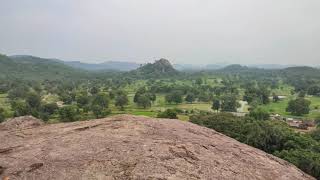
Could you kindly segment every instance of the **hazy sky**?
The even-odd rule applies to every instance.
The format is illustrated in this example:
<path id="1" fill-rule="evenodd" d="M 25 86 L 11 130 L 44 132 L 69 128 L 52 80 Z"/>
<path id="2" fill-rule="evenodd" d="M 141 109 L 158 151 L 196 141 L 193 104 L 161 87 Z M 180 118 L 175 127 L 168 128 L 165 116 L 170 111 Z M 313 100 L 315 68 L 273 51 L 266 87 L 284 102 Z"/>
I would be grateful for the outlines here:
<path id="1" fill-rule="evenodd" d="M 69 60 L 80 60 L 86 62 L 99 62 L 109 60 L 136 61 L 140 62 L 151 61 L 163 57 L 177 63 L 185 63 L 202 64 L 222 62 L 237 63 L 267 63 L 290 64 L 320 64 L 320 0 L 0 0 L 0 53 L 11 55 L 16 54 L 27 54 L 45 57 L 51 57 Z"/>

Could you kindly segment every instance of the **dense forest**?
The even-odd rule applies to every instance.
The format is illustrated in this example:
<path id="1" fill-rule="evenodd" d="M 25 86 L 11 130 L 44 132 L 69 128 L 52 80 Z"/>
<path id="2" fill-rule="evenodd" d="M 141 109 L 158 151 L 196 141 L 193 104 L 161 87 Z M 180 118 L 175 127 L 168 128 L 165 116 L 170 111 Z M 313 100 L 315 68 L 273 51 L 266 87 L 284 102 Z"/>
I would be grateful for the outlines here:
<path id="1" fill-rule="evenodd" d="M 292 67 L 281 69 L 270 69 L 252 68 L 235 64 L 220 69 L 195 71 L 177 71 L 166 58 L 146 64 L 134 70 L 125 72 L 112 70 L 89 71 L 72 67 L 58 60 L 41 58 L 29 56 L 10 56 L 0 55 L 0 122 L 8 118 L 27 115 L 31 115 L 41 119 L 47 123 L 68 122 L 100 118 L 116 114 L 130 114 L 164 118 L 180 119 L 211 128 L 247 144 L 284 159 L 294 164 L 301 169 L 315 177 L 320 178 L 320 131 L 316 126 L 320 121 L 320 70 L 312 67 Z M 296 128 L 290 126 L 286 119 L 294 119 L 305 124 L 314 123 L 314 127 L 309 129 L 303 126 Z"/>

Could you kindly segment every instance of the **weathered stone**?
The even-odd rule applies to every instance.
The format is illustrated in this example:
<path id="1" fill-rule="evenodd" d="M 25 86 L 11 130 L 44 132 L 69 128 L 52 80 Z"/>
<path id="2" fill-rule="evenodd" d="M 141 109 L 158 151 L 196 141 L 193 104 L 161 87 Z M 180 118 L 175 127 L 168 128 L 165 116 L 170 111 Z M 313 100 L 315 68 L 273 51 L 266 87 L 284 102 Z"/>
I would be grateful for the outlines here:
<path id="1" fill-rule="evenodd" d="M 191 123 L 168 119 L 154 119 L 140 116 L 121 115 L 103 119 L 66 123 L 32 126 L 23 126 L 19 128 L 19 132 L 8 127 L 0 131 L 0 148 L 5 153 L 0 153 L 0 167 L 4 167 L 0 178 L 7 177 L 11 180 L 16 179 L 220 179 L 273 179 L 314 179 L 289 163 L 252 147 L 248 146 L 208 128 L 201 127 Z"/>

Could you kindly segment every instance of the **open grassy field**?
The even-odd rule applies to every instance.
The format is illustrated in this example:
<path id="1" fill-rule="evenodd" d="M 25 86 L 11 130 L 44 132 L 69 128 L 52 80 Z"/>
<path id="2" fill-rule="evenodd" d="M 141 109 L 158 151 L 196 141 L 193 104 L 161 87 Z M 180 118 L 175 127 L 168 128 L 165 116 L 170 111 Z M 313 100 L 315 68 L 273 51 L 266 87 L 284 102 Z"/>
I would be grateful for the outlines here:
<path id="1" fill-rule="evenodd" d="M 212 111 L 211 108 L 211 104 L 209 103 L 205 103 L 199 102 L 190 104 L 185 102 L 180 104 L 167 104 L 165 101 L 165 94 L 157 94 L 157 98 L 150 108 L 143 109 L 143 108 L 137 106 L 133 101 L 134 97 L 134 93 L 129 93 L 128 96 L 129 102 L 124 111 L 119 110 L 119 108 L 115 107 L 113 102 L 109 103 L 111 104 L 112 115 L 119 114 L 125 114 L 142 115 L 152 117 L 156 117 L 158 113 L 166 110 L 167 109 L 171 109 L 176 108 L 184 110 L 195 110 Z M 189 117 L 185 115 L 178 115 L 178 118 L 185 121 L 189 120 Z"/>
<path id="2" fill-rule="evenodd" d="M 279 88 L 275 89 L 274 88 L 271 92 L 271 94 L 274 93 L 279 96 L 291 96 L 292 89 L 293 91 L 294 89 L 295 88 L 287 84 L 281 83 L 280 82 Z"/>
<path id="3" fill-rule="evenodd" d="M 272 102 L 270 102 L 270 103 L 266 105 L 262 105 L 261 107 L 267 111 L 271 113 L 279 114 L 283 116 L 290 116 L 290 113 L 286 112 L 286 110 L 288 103 L 290 99 L 291 98 L 288 98 L 284 99 L 276 103 Z"/>
<path id="4" fill-rule="evenodd" d="M 295 117 L 288 112 L 286 112 L 286 110 L 289 100 L 295 98 L 292 96 L 288 96 L 288 97 L 276 103 L 272 102 L 266 105 L 262 105 L 261 107 L 271 113 L 274 113 L 279 114 L 286 117 Z M 320 107 L 320 97 L 307 97 L 305 98 L 311 101 L 311 105 L 310 108 L 311 110 L 309 114 L 302 116 L 305 118 L 312 118 L 312 119 L 320 116 L 320 110 L 315 108 L 318 106 L 319 109 Z"/>
<path id="5" fill-rule="evenodd" d="M 320 116 L 320 97 L 307 97 L 307 100 L 308 98 L 311 102 L 311 111 L 309 116 L 307 117 L 312 118 L 319 118 Z"/>

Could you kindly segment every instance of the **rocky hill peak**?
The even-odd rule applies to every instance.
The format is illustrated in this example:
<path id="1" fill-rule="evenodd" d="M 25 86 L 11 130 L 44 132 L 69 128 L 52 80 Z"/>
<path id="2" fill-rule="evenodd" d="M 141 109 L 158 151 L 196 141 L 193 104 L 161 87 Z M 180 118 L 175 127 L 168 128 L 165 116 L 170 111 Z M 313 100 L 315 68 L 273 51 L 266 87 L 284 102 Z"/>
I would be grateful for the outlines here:
<path id="1" fill-rule="evenodd" d="M 149 78 L 158 77 L 171 77 L 179 74 L 179 73 L 172 65 L 167 59 L 163 59 L 157 60 L 153 63 L 149 63 L 144 65 L 140 67 L 136 70 L 132 71 L 131 74 L 133 76 L 149 77 Z"/>
<path id="2" fill-rule="evenodd" d="M 192 123 L 169 119 L 155 119 L 139 116 L 121 115 L 103 119 L 78 122 L 31 126 L 20 126 L 19 131 L 13 126 L 0 131 L 0 179 L 90 179 L 302 179 L 314 179 L 287 162 L 257 149 L 246 145 L 210 129 L 198 126 Z M 10 121 L 22 121 L 13 119 Z M 17 124 L 8 122 L 8 124 Z"/>
<path id="3" fill-rule="evenodd" d="M 169 60 L 162 58 L 159 60 L 155 61 L 154 65 L 155 64 L 156 65 L 160 65 L 170 67 L 174 68 L 173 67 L 172 65 L 169 61 Z"/>

